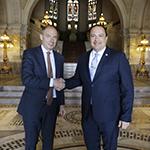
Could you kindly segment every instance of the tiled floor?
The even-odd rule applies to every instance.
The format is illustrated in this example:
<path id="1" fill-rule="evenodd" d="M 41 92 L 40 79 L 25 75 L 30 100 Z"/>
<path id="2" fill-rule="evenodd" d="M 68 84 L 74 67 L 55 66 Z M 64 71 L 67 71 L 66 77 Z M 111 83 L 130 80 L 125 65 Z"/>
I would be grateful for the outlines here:
<path id="1" fill-rule="evenodd" d="M 146 100 L 146 104 L 140 105 L 135 105 L 133 112 L 133 121 L 130 127 L 126 130 L 121 130 L 118 139 L 118 150 L 150 150 L 150 97 L 144 97 L 145 101 Z M 67 113 L 64 118 L 58 117 L 55 136 L 54 145 L 55 150 L 86 150 L 83 140 L 83 135 L 80 123 L 81 118 L 80 107 L 79 105 L 67 105 L 66 108 Z M 16 105 L 8 104 L 10 105 L 4 105 L 0 104 L 0 150 L 24 150 L 24 131 L 22 122 L 21 117 L 17 114 L 16 109 Z M 0 85 L 21 85 L 20 75 L 0 75 Z M 138 96 L 136 100 L 140 99 L 139 100 L 143 99 L 142 89 L 146 87 L 150 87 L 150 81 L 137 81 L 137 79 L 134 83 L 136 87 L 141 87 L 140 90 L 140 97 Z M 37 146 L 37 150 L 41 150 L 41 142 L 40 139 Z M 145 92 L 149 92 L 146 88 Z"/>
<path id="2" fill-rule="evenodd" d="M 76 105 L 67 105 L 66 108 L 67 113 L 66 114 L 64 118 L 58 117 L 56 131 L 55 136 L 55 140 L 54 144 L 55 150 L 85 150 L 80 123 L 81 116 L 80 113 L 80 106 Z M 134 149 L 141 150 L 149 150 L 150 148 L 150 107 L 134 107 L 133 118 L 133 122 L 130 127 L 129 129 L 121 131 L 118 140 L 119 141 L 118 150 L 130 150 Z M 17 114 L 16 110 L 16 106 L 12 105 L 9 105 L 5 106 L 1 105 L 0 108 L 0 150 L 23 150 L 24 148 L 24 131 L 23 129 L 21 117 Z M 36 148 L 39 150 L 41 149 L 41 140 Z"/>

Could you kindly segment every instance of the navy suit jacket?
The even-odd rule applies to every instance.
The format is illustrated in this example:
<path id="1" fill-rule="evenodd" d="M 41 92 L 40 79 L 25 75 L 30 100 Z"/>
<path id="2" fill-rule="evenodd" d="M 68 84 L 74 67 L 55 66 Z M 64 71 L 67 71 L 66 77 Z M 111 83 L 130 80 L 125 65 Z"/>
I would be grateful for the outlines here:
<path id="1" fill-rule="evenodd" d="M 24 51 L 22 63 L 22 78 L 23 84 L 25 87 L 20 103 L 18 107 L 18 112 L 23 116 L 28 114 L 28 115 L 32 114 L 32 116 L 38 115 L 44 103 L 43 103 L 46 97 L 48 89 L 49 89 L 49 84 L 50 80 L 47 76 L 47 74 L 45 62 L 41 46 L 38 46 L 38 47 L 30 49 Z M 54 53 L 55 64 L 56 70 L 56 78 L 64 77 L 63 76 L 63 70 L 64 60 L 63 56 L 55 51 L 53 51 Z M 57 92 L 59 91 L 56 91 L 57 99 L 59 105 L 62 104 L 64 104 L 64 93 L 63 91 Z"/>
<path id="2" fill-rule="evenodd" d="M 130 67 L 128 61 L 125 56 L 123 52 L 116 51 L 111 49 L 107 47 L 101 59 L 96 71 L 93 81 L 91 81 L 89 67 L 89 56 L 91 51 L 89 51 L 85 53 L 79 58 L 77 66 L 75 73 L 73 77 L 69 79 L 66 79 L 66 88 L 71 89 L 78 86 L 82 85 L 82 119 L 84 119 L 88 116 L 91 100 L 92 99 L 93 114 L 96 120 L 100 122 L 111 121 L 116 121 L 120 120 L 129 122 L 131 121 L 132 105 L 133 105 L 134 93 L 132 77 Z"/>

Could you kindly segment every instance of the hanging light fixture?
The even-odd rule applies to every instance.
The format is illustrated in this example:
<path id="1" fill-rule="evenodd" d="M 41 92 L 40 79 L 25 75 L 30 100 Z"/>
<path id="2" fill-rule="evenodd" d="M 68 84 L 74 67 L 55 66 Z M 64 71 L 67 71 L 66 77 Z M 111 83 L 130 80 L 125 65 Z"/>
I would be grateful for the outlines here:
<path id="1" fill-rule="evenodd" d="M 100 17 L 97 23 L 98 25 L 105 26 L 107 25 L 107 21 L 106 23 L 105 19 L 102 12 L 100 16 Z"/>
<path id="2" fill-rule="evenodd" d="M 98 21 L 97 24 L 102 26 L 106 27 L 107 23 L 105 20 L 102 9 L 103 1 L 104 0 L 101 0 L 101 6 L 100 10 L 101 8 L 101 13 Z"/>
<path id="3" fill-rule="evenodd" d="M 11 40 L 6 31 L 6 29 L 1 37 L 0 35 L 0 48 L 3 48 L 3 60 L 2 67 L 0 69 L 0 73 L 8 73 L 12 71 L 12 67 L 10 66 L 8 57 L 7 53 L 7 49 L 10 48 L 12 48 L 14 46 Z"/>
<path id="4" fill-rule="evenodd" d="M 147 41 L 145 34 L 144 36 L 143 34 L 142 39 L 140 43 L 137 47 L 137 51 L 140 51 L 141 53 L 139 64 L 139 68 L 137 70 L 135 75 L 137 79 L 139 78 L 148 79 L 149 77 L 149 72 L 146 67 L 145 64 L 146 63 L 145 60 L 145 55 L 146 51 L 150 51 L 150 45 L 148 39 Z"/>
<path id="5" fill-rule="evenodd" d="M 42 21 L 41 21 L 43 26 L 52 25 L 52 20 L 51 22 L 50 16 L 48 12 L 49 11 L 45 11 L 44 17 L 43 17 Z"/>

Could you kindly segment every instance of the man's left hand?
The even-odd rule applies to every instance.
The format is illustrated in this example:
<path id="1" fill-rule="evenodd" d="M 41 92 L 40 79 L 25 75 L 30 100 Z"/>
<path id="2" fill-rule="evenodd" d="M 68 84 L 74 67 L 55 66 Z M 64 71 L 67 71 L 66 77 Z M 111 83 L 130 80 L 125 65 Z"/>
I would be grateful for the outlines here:
<path id="1" fill-rule="evenodd" d="M 63 118 L 65 116 L 66 112 L 64 108 L 64 105 L 62 105 L 61 104 L 59 113 Z"/>

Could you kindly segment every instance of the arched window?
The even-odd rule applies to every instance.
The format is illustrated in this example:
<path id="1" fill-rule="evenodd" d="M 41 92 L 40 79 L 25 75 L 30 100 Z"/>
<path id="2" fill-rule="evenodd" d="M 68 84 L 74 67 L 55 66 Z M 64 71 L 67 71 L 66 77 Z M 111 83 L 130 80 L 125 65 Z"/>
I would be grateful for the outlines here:
<path id="1" fill-rule="evenodd" d="M 50 18 L 52 21 L 54 26 L 57 26 L 58 10 L 58 1 L 56 0 L 49 0 L 49 14 Z"/>
<path id="2" fill-rule="evenodd" d="M 68 0 L 67 5 L 67 17 L 68 25 L 68 29 L 71 29 L 72 28 L 72 24 L 74 24 L 74 28 L 77 29 L 77 23 L 79 19 L 79 4 L 78 0 Z M 71 23 L 71 22 L 75 22 L 76 23 Z"/>
<path id="3" fill-rule="evenodd" d="M 97 18 L 97 14 L 96 10 L 97 0 L 88 0 L 88 18 L 89 24 L 89 28 L 94 25 Z"/>

